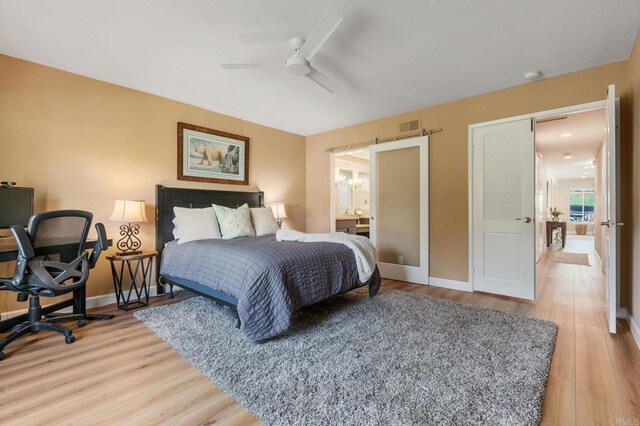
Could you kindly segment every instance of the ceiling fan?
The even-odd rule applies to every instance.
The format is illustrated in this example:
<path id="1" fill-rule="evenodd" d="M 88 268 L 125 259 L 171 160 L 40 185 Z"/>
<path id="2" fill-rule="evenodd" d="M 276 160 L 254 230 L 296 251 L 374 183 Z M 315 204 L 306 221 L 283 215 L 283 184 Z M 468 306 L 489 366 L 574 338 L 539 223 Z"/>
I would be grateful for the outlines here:
<path id="1" fill-rule="evenodd" d="M 342 21 L 343 18 L 331 12 L 327 11 L 320 19 L 306 39 L 300 37 L 296 37 L 289 40 L 289 45 L 296 51 L 284 61 L 276 62 L 225 63 L 221 66 L 226 69 L 260 69 L 283 68 L 292 75 L 300 76 L 304 76 L 308 78 L 331 93 L 334 93 L 341 88 L 327 77 L 311 66 L 311 60 L 333 33 Z"/>

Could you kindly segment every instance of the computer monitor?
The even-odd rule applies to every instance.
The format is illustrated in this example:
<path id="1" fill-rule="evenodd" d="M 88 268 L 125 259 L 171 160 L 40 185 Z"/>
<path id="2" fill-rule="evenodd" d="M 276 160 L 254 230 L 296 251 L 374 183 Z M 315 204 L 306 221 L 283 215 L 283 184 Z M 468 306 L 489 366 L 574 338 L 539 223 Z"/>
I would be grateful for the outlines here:
<path id="1" fill-rule="evenodd" d="M 33 214 L 33 210 L 34 192 L 33 188 L 15 187 L 0 187 L 0 229 L 5 229 L 15 225 L 26 227 L 30 218 Z"/>

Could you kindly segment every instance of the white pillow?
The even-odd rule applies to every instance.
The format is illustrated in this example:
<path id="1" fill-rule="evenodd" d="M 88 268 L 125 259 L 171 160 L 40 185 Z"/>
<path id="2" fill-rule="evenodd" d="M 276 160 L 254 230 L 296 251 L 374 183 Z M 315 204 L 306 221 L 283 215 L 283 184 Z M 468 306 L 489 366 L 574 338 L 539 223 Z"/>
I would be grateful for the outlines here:
<path id="1" fill-rule="evenodd" d="M 273 215 L 273 212 L 271 208 L 263 207 L 258 208 L 250 208 L 251 221 L 255 230 L 256 235 L 259 236 L 271 234 L 275 234 L 280 228 L 278 224 Z"/>
<path id="2" fill-rule="evenodd" d="M 173 222 L 175 226 L 173 232 L 174 238 L 178 239 L 178 244 L 182 244 L 191 241 L 206 239 L 221 239 L 221 235 L 215 212 L 213 207 L 192 209 L 188 208 L 174 207 L 174 218 Z"/>
<path id="3" fill-rule="evenodd" d="M 213 208 L 216 214 L 222 235 L 222 239 L 231 239 L 250 236 L 255 236 L 255 231 L 251 225 L 250 214 L 250 210 L 247 204 L 244 205 L 235 209 L 213 204 Z"/>

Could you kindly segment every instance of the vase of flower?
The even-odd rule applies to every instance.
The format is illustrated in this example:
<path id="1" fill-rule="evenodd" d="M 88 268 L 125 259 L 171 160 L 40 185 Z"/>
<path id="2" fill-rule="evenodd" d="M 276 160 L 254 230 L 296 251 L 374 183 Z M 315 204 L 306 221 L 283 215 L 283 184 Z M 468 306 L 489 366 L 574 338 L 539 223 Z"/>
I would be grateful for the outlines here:
<path id="1" fill-rule="evenodd" d="M 563 214 L 562 212 L 558 211 L 556 207 L 552 207 L 551 209 L 550 207 L 550 214 L 552 218 L 552 221 L 557 222 L 559 221 L 559 216 Z"/>

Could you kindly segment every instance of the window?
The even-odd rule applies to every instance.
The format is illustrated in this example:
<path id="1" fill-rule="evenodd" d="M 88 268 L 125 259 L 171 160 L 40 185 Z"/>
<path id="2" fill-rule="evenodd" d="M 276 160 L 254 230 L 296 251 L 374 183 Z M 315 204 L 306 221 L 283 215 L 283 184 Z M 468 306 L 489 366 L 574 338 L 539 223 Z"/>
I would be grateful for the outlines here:
<path id="1" fill-rule="evenodd" d="M 594 218 L 595 202 L 595 194 L 593 189 L 571 189 L 569 193 L 569 203 L 570 207 L 569 218 L 570 222 L 593 222 Z"/>

